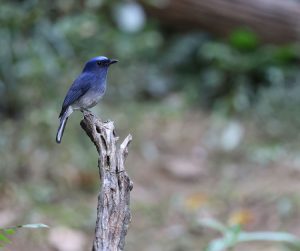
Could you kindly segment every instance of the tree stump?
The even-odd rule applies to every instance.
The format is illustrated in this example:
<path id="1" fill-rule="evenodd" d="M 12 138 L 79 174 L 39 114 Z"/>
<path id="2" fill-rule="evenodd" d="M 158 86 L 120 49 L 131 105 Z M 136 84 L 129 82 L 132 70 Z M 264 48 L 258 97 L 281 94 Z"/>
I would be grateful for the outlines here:
<path id="1" fill-rule="evenodd" d="M 131 218 L 130 207 L 130 192 L 133 188 L 133 184 L 126 172 L 124 163 L 128 154 L 128 147 L 133 137 L 129 134 L 121 144 L 119 147 L 116 145 L 118 138 L 115 134 L 114 125 L 112 121 L 103 122 L 97 118 L 90 112 L 84 112 L 84 117 L 80 124 L 96 147 L 99 154 L 98 164 L 101 186 L 98 198 L 97 213 L 95 233 L 95 237 L 93 243 L 92 251 L 124 251 L 125 239 Z"/>

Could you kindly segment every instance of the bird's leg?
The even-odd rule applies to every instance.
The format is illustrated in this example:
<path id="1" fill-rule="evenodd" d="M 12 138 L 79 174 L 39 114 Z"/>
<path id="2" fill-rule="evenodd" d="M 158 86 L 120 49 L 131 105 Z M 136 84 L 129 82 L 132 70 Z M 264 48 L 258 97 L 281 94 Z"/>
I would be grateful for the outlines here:
<path id="1" fill-rule="evenodd" d="M 92 112 L 86 108 L 80 108 L 80 111 L 83 112 Z"/>
<path id="2" fill-rule="evenodd" d="M 92 114 L 92 112 L 86 108 L 80 108 L 80 110 L 83 114 L 85 117 L 86 113 L 88 113 Z"/>

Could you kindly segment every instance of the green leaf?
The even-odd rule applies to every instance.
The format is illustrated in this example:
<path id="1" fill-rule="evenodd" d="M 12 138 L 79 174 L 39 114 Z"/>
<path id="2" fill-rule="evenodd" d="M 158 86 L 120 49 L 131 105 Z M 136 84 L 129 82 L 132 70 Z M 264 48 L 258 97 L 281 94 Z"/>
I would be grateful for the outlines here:
<path id="1" fill-rule="evenodd" d="M 210 242 L 207 248 L 206 247 L 206 251 L 220 251 L 225 250 L 230 247 L 231 247 L 225 238 L 219 238 L 221 239 L 216 239 Z"/>
<path id="2" fill-rule="evenodd" d="M 300 247 L 300 239 L 295 236 L 288 233 L 280 232 L 252 232 L 254 233 L 246 232 L 239 232 L 241 233 L 229 231 L 226 234 L 223 238 L 216 239 L 210 242 L 207 248 L 206 247 L 206 251 L 220 251 L 225 250 L 231 247 L 233 247 L 238 243 L 252 241 L 265 241 L 284 242 L 290 244 L 294 246 Z"/>
<path id="3" fill-rule="evenodd" d="M 7 228 L 9 229 L 5 229 L 3 230 L 6 235 L 11 235 L 15 233 L 15 228 Z"/>
<path id="4" fill-rule="evenodd" d="M 283 232 L 252 232 L 254 233 L 248 232 L 241 232 L 238 237 L 238 241 L 240 242 L 253 241 L 271 241 L 284 242 L 300 246 L 300 239 L 297 237 L 291 234 Z"/>
<path id="5" fill-rule="evenodd" d="M 210 242 L 205 250 L 208 251 L 219 251 L 226 250 L 233 247 L 237 244 L 242 242 L 259 241 L 267 241 L 280 242 L 293 245 L 295 247 L 300 248 L 300 240 L 297 236 L 284 232 L 249 232 L 241 231 L 241 225 L 236 225 L 227 227 L 218 221 L 214 219 L 210 218 L 206 218 L 199 221 L 200 225 L 219 231 L 223 234 L 222 238 L 215 239 Z"/>
<path id="6" fill-rule="evenodd" d="M 224 234 L 228 231 L 228 228 L 218 221 L 214 219 L 210 218 L 204 218 L 206 219 L 201 219 L 199 222 L 199 224 L 203 226 L 203 227 L 207 227 L 218 231 Z"/>
<path id="7" fill-rule="evenodd" d="M 286 64 L 297 58 L 296 53 L 296 49 L 291 46 L 284 46 L 277 48 L 277 49 L 274 54 L 274 57 L 279 63 Z"/>
<path id="8" fill-rule="evenodd" d="M 49 226 L 41 223 L 36 223 L 38 224 L 27 224 L 18 226 L 18 228 L 49 228 Z"/>
<path id="9" fill-rule="evenodd" d="M 232 247 L 236 245 L 236 244 L 239 240 L 239 236 L 241 231 L 241 229 L 240 225 L 233 225 L 235 226 L 230 226 L 224 237 L 225 240 L 228 246 L 228 247 Z"/>
<path id="10" fill-rule="evenodd" d="M 259 43 L 256 34 L 248 29 L 237 29 L 230 35 L 229 40 L 230 44 L 234 47 L 241 50 L 245 50 L 247 51 L 256 49 Z"/>
<path id="11" fill-rule="evenodd" d="M 0 242 L 10 243 L 11 242 L 10 239 L 8 239 L 5 235 L 1 234 L 0 235 Z"/>

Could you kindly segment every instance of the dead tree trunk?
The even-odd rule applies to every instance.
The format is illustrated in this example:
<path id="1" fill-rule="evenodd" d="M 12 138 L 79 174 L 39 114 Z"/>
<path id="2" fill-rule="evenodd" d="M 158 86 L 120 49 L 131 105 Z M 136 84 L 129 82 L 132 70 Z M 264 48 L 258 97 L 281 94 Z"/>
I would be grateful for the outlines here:
<path id="1" fill-rule="evenodd" d="M 129 134 L 118 148 L 116 145 L 118 138 L 115 134 L 113 121 L 103 122 L 97 118 L 90 112 L 84 112 L 84 118 L 80 124 L 95 145 L 99 154 L 98 165 L 101 183 L 101 186 L 98 198 L 96 227 L 95 230 L 95 237 L 92 250 L 95 251 L 120 251 L 124 250 L 125 239 L 131 218 L 130 207 L 130 192 L 133 187 L 133 185 L 125 170 L 124 163 L 128 153 L 128 146 L 133 138 Z"/>
<path id="2" fill-rule="evenodd" d="M 159 1 L 160 6 L 151 5 L 152 1 L 140 0 L 145 7 L 149 14 L 157 18 L 162 22 L 176 28 L 192 29 L 199 28 L 218 35 L 225 36 L 231 33 L 234 29 L 242 27 L 248 27 L 258 34 L 263 41 L 277 43 L 283 43 L 296 41 L 300 41 L 300 2 L 296 0 L 175 0 Z"/>

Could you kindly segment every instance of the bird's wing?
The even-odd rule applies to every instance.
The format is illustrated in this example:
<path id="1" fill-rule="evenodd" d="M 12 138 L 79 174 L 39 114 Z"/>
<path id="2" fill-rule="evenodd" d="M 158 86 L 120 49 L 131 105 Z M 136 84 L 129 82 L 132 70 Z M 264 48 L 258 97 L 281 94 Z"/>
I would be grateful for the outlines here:
<path id="1" fill-rule="evenodd" d="M 90 75 L 86 74 L 81 74 L 73 83 L 68 91 L 63 103 L 61 111 L 59 117 L 61 117 L 68 107 L 69 106 L 71 105 L 87 92 L 90 89 L 92 77 Z"/>

